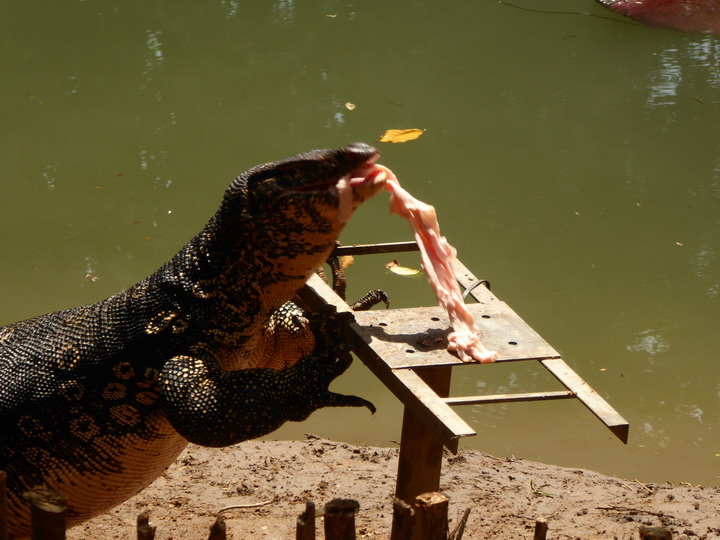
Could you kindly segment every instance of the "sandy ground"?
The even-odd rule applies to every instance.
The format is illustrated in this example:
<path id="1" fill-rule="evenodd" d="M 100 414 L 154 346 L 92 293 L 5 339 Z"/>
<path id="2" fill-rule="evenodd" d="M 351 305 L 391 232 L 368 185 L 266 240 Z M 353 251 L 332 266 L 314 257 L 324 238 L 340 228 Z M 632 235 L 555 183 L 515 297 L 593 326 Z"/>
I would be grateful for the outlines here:
<path id="1" fill-rule="evenodd" d="M 69 531 L 68 538 L 75 540 L 91 538 L 134 539 L 136 517 L 148 509 L 159 540 L 186 540 L 205 539 L 218 511 L 227 506 L 271 502 L 254 508 L 237 508 L 224 511 L 229 539 L 294 539 L 296 520 L 310 499 L 319 507 L 336 497 L 356 499 L 361 505 L 356 520 L 358 538 L 389 538 L 397 457 L 397 449 L 360 447 L 310 437 L 308 441 L 251 441 L 225 449 L 207 449 L 191 445 L 174 465 L 145 491 L 115 509 Z M 441 491 L 450 497 L 451 528 L 467 507 L 471 509 L 463 539 L 500 539 L 533 538 L 535 519 L 542 518 L 549 522 L 548 539 L 611 539 L 639 538 L 639 526 L 665 526 L 679 539 L 701 539 L 720 538 L 720 488 L 684 485 L 648 484 L 614 478 L 585 470 L 561 468 L 518 459 L 501 459 L 473 450 L 461 450 L 457 456 L 445 455 Z M 323 538 L 321 522 L 317 538 Z"/>

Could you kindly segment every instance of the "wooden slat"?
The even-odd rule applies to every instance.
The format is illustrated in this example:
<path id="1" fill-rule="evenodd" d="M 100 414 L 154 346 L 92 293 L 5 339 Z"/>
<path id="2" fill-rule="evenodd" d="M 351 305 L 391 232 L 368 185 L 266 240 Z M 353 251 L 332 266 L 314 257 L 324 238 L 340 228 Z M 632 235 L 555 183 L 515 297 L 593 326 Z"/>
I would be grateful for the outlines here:
<path id="1" fill-rule="evenodd" d="M 540 363 L 569 390 L 574 393 L 579 400 L 626 445 L 628 440 L 629 423 L 613 408 L 572 369 L 561 358 L 541 360 Z"/>
<path id="2" fill-rule="evenodd" d="M 393 253 L 415 251 L 419 250 L 417 244 L 413 240 L 408 242 L 402 242 L 375 244 L 362 244 L 343 246 L 339 246 L 334 249 L 332 255 L 336 256 L 374 254 L 385 253 Z"/>
<path id="3" fill-rule="evenodd" d="M 557 391 L 553 392 L 543 392 L 489 395 L 444 398 L 443 401 L 447 404 L 453 406 L 501 403 L 535 401 L 542 401 L 564 399 L 571 399 L 576 397 L 574 393 L 569 391 Z"/>

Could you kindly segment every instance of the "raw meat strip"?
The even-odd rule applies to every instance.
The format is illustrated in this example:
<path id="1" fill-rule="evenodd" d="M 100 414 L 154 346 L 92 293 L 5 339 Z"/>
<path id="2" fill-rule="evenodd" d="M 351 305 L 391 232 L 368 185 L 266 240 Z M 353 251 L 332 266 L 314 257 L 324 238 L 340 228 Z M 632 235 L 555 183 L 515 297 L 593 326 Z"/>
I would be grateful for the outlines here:
<path id="1" fill-rule="evenodd" d="M 391 193 L 391 213 L 395 213 L 408 220 L 412 227 L 416 241 L 421 251 L 423 269 L 435 293 L 439 305 L 447 311 L 453 330 L 448 337 L 448 350 L 456 353 L 463 362 L 473 362 L 488 363 L 496 361 L 497 353 L 484 348 L 477 335 L 474 319 L 463 301 L 452 265 L 457 252 L 440 233 L 434 207 L 416 199 L 401 187 L 395 175 L 388 169 L 380 165 L 375 165 L 386 170 L 387 180 L 384 185 L 385 189 Z"/>

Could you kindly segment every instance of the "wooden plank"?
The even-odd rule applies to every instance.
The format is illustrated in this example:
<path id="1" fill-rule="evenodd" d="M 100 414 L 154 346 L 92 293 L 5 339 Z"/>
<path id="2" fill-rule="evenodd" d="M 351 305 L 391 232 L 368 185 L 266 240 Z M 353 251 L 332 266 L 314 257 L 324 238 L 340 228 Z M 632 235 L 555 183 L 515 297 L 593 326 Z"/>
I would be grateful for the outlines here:
<path id="1" fill-rule="evenodd" d="M 563 399 L 571 399 L 576 397 L 574 393 L 569 391 L 558 391 L 554 392 L 543 392 L 527 393 L 505 394 L 444 398 L 443 401 L 447 404 L 453 406 L 501 403 L 535 401 L 543 401 Z"/>
<path id="2" fill-rule="evenodd" d="M 561 358 L 541 360 L 540 363 L 560 382 L 569 390 L 602 422 L 624 443 L 627 444 L 629 431 L 629 423 L 613 408 L 572 369 Z"/>

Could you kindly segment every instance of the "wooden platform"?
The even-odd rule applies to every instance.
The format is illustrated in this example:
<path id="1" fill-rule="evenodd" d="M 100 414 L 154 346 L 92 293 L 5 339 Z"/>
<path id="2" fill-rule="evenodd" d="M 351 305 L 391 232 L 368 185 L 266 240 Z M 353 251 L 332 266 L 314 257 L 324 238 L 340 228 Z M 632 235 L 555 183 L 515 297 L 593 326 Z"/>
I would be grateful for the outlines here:
<path id="1" fill-rule="evenodd" d="M 464 370 L 486 368 L 479 364 L 465 364 L 446 350 L 450 325 L 447 315 L 439 307 L 425 307 L 354 312 L 355 322 L 348 323 L 346 339 L 353 345 L 356 354 L 405 406 L 396 492 L 396 496 L 409 504 L 421 493 L 438 490 L 443 445 L 456 453 L 458 439 L 477 434 L 451 407 L 457 405 L 565 399 L 577 399 L 587 408 L 623 442 L 627 443 L 629 424 L 561 358 L 560 354 L 526 323 L 505 303 L 500 300 L 460 262 L 456 261 L 454 269 L 459 283 L 477 303 L 467 304 L 475 319 L 480 339 L 489 349 L 498 351 L 498 362 L 530 361 L 538 364 L 538 369 L 545 369 L 559 381 L 563 389 L 529 393 L 449 397 L 452 366 L 463 365 Z M 320 277 L 314 276 L 300 294 L 311 307 L 317 308 L 325 304 L 334 305 L 338 311 L 350 311 L 348 306 Z M 341 247 L 336 250 L 336 255 L 391 252 L 417 250 L 414 242 Z"/>

